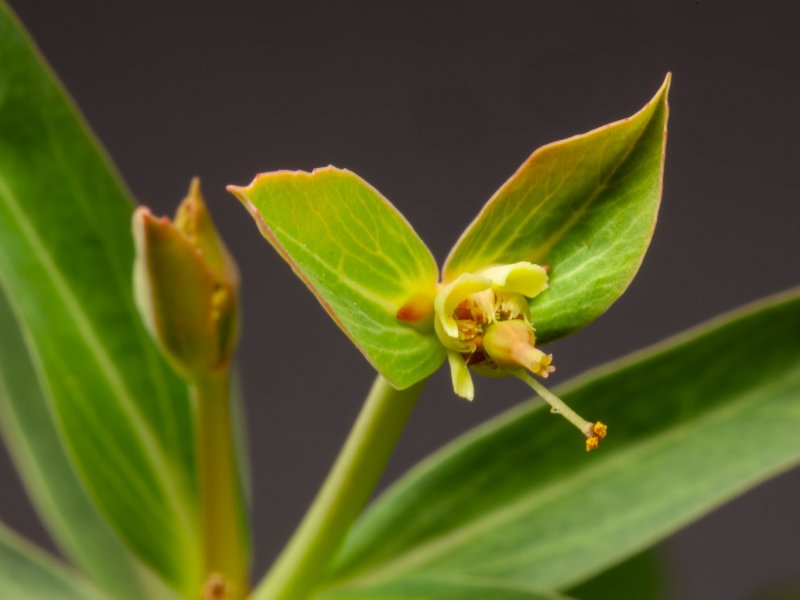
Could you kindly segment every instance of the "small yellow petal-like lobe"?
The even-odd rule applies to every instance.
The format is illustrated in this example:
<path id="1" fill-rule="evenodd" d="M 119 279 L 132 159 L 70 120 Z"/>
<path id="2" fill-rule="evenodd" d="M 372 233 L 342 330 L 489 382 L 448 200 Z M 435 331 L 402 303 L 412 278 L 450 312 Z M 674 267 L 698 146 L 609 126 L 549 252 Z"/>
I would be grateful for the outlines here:
<path id="1" fill-rule="evenodd" d="M 460 354 L 453 351 L 447 351 L 448 359 L 451 372 L 451 377 L 454 391 L 457 395 L 466 399 L 472 401 L 474 397 L 474 386 L 468 366 Z"/>
<path id="2" fill-rule="evenodd" d="M 533 298 L 543 291 L 548 287 L 548 276 L 546 271 L 542 266 L 526 262 L 520 262 L 512 264 L 489 267 L 479 274 L 492 280 L 493 287 L 498 291 L 518 293 L 528 298 Z"/>
<path id="3" fill-rule="evenodd" d="M 471 294 L 482 291 L 492 286 L 492 280 L 481 275 L 465 273 L 442 288 L 437 295 L 435 301 L 435 317 L 444 333 L 448 336 L 457 339 L 459 334 L 458 327 L 453 314 L 457 306 Z"/>

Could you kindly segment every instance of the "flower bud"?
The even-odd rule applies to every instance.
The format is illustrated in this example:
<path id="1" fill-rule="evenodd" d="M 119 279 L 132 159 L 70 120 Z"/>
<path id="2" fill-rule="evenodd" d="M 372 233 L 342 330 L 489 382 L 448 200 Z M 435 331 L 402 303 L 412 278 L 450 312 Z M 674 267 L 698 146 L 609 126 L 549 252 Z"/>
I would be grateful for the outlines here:
<path id="1" fill-rule="evenodd" d="M 167 217 L 155 218 L 146 207 L 141 207 L 134 212 L 133 228 L 136 250 L 134 269 L 134 287 L 137 306 L 148 329 L 166 356 L 181 375 L 191 380 L 228 370 L 238 338 L 239 300 L 239 275 L 235 264 L 219 236 L 200 193 L 199 181 L 194 179 L 188 194 L 179 207 L 173 223 Z"/>

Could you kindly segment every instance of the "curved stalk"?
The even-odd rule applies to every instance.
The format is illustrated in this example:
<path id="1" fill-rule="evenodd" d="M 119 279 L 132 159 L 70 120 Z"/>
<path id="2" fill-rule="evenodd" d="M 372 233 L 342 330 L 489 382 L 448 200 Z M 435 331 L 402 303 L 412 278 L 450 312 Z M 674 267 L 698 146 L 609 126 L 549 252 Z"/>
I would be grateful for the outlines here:
<path id="1" fill-rule="evenodd" d="M 304 600 L 319 581 L 352 524 L 372 494 L 412 411 L 425 382 L 420 382 L 405 390 L 394 389 L 380 374 L 373 385 L 362 409 L 331 471 L 300 525 L 264 581 L 258 586 L 252 596 L 252 600 Z"/>

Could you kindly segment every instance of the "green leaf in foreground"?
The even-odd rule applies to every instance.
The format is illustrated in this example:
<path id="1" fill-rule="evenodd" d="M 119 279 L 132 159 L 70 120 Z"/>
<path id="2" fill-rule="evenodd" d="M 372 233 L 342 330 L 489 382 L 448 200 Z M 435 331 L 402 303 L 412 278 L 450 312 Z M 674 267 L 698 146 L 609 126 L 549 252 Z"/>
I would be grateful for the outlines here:
<path id="1" fill-rule="evenodd" d="M 200 550 L 197 543 L 196 487 L 190 405 L 185 387 L 164 363 L 139 321 L 133 302 L 131 274 L 134 253 L 129 224 L 133 208 L 121 181 L 8 8 L 0 2 L 0 285 L 19 323 L 30 356 L 71 459 L 92 500 L 119 535 L 153 569 L 176 588 L 193 595 L 198 590 Z"/>
<path id="2" fill-rule="evenodd" d="M 158 589 L 161 584 L 133 556 L 101 517 L 87 495 L 67 457 L 64 446 L 55 427 L 46 395 L 42 390 L 19 328 L 4 296 L 0 290 L 0 381 L 0 430 L 23 480 L 27 492 L 49 532 L 63 553 L 115 599 L 132 600 L 163 598 L 168 597 L 167 589 Z"/>
<path id="3" fill-rule="evenodd" d="M 421 577 L 383 585 L 367 586 L 363 588 L 349 588 L 323 595 L 326 600 L 568 600 L 566 596 L 538 591 L 529 587 L 510 584 L 504 581 L 472 577 L 455 577 L 451 578 Z"/>
<path id="4" fill-rule="evenodd" d="M 372 187 L 350 171 L 327 167 L 309 173 L 282 171 L 260 175 L 247 187 L 229 187 L 255 219 L 261 232 L 315 295 L 324 308 L 379 372 L 398 388 L 406 388 L 435 371 L 443 363 L 445 352 L 431 332 L 420 331 L 428 320 L 432 328 L 433 299 L 438 278 L 438 268 L 428 249 L 398 211 Z M 404 306 L 412 314 L 410 320 L 419 322 L 420 327 L 412 327 L 397 318 Z"/>
<path id="5" fill-rule="evenodd" d="M 464 272 L 474 273 L 493 265 L 524 261 L 549 266 L 549 289 L 531 302 L 538 342 L 543 343 L 565 335 L 584 326 L 601 314 L 624 292 L 640 266 L 653 234 L 661 196 L 668 110 L 667 98 L 670 81 L 669 74 L 657 94 L 635 115 L 584 134 L 553 143 L 536 150 L 511 178 L 490 199 L 450 253 L 443 270 L 444 281 L 451 281 Z"/>
<path id="6" fill-rule="evenodd" d="M 71 572 L 48 556 L 8 530 L 0 523 L 0 598 L 18 600 L 101 600 L 108 597 L 104 596 L 76 574 Z"/>
<path id="7" fill-rule="evenodd" d="M 548 589 L 568 589 L 649 546 L 750 487 L 800 462 L 800 302 L 800 291 L 793 291 L 738 311 L 579 378 L 559 391 L 572 407 L 603 416 L 612 431 L 601 452 L 588 457 L 576 443 L 569 425 L 556 421 L 540 403 L 528 403 L 475 430 L 420 465 L 379 499 L 351 534 L 327 585 L 330 590 L 397 585 L 408 578 L 460 576 L 466 574 Z"/>

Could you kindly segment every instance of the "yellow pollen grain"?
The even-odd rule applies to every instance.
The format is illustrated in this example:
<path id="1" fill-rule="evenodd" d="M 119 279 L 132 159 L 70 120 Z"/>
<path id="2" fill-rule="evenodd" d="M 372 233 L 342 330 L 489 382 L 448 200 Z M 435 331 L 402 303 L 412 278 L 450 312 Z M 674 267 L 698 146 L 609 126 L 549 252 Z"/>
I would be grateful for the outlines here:
<path id="1" fill-rule="evenodd" d="M 586 451 L 589 452 L 595 449 L 599 446 L 599 439 L 597 436 L 593 436 L 586 439 Z"/>
<path id="2" fill-rule="evenodd" d="M 593 429 L 594 434 L 600 439 L 605 438 L 607 434 L 607 427 L 603 422 L 598 421 L 598 422 L 594 424 Z"/>

